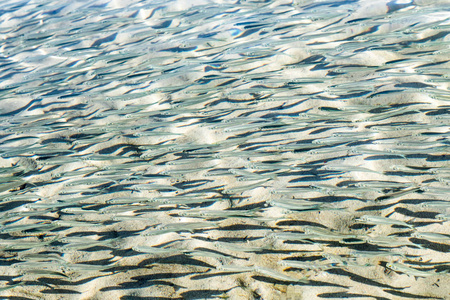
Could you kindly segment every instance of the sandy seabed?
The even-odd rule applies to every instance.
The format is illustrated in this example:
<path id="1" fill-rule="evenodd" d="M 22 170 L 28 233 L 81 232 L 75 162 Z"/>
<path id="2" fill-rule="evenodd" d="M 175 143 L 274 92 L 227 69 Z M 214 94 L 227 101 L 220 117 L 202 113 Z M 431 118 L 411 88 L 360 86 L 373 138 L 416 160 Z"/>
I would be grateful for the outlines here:
<path id="1" fill-rule="evenodd" d="M 21 1 L 6 1 L 1 15 L 0 81 L 0 296 L 5 299 L 450 299 L 449 160 L 449 14 L 445 1 L 177 1 Z"/>

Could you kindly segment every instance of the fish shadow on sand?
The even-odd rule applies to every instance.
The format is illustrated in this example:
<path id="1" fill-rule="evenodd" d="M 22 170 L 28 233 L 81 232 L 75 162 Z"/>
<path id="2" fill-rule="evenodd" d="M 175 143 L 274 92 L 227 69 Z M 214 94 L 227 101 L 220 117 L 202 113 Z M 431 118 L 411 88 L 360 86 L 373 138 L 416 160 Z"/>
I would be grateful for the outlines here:
<path id="1" fill-rule="evenodd" d="M 414 218 L 435 219 L 435 216 L 439 214 L 439 213 L 424 211 L 414 212 L 405 208 L 400 207 L 396 207 L 394 211 L 405 216 L 411 217 Z"/>
<path id="2" fill-rule="evenodd" d="M 402 297 L 408 299 L 424 299 L 443 300 L 446 298 L 442 298 L 425 296 L 414 294 L 402 292 L 395 290 L 384 289 L 383 291 L 392 295 L 399 296 L 397 297 Z"/>
<path id="3" fill-rule="evenodd" d="M 8 296 L 1 299 L 10 300 L 34 300 L 35 298 L 20 297 L 16 296 L 18 297 L 14 296 Z"/>
<path id="4" fill-rule="evenodd" d="M 81 294 L 83 293 L 78 291 L 66 289 L 50 289 L 48 290 L 41 290 L 40 293 L 45 294 L 55 294 L 60 295 L 64 294 L 69 295 L 69 294 L 73 295 L 77 294 Z"/>
<path id="5" fill-rule="evenodd" d="M 327 229 L 327 227 L 319 223 L 307 221 L 291 220 L 287 220 L 283 221 L 280 221 L 275 224 L 277 226 L 309 226 L 318 227 L 322 228 Z M 302 232 L 296 232 L 299 233 L 304 233 Z"/>
<path id="6" fill-rule="evenodd" d="M 374 211 L 383 210 L 392 206 L 397 205 L 397 203 L 390 203 L 392 204 L 381 205 L 377 205 L 367 206 L 357 209 L 356 211 Z"/>
<path id="7" fill-rule="evenodd" d="M 369 297 L 373 298 L 377 300 L 391 300 L 390 298 L 380 297 L 367 295 L 365 294 L 359 294 L 343 292 L 334 292 L 332 293 L 326 293 L 318 294 L 317 296 L 321 298 L 332 299 L 339 299 L 358 298 L 365 298 Z"/>
<path id="8" fill-rule="evenodd" d="M 184 300 L 184 298 L 176 297 L 178 298 L 168 297 L 142 297 L 126 295 L 120 298 L 120 300 Z"/>
<path id="9" fill-rule="evenodd" d="M 130 282 L 123 282 L 118 284 L 114 286 L 105 287 L 100 289 L 101 292 L 112 291 L 116 290 L 133 289 L 146 288 L 160 285 L 173 287 L 176 291 L 177 290 L 181 288 L 186 288 L 181 286 L 180 286 L 168 281 L 158 280 L 149 280 L 141 279 L 141 280 Z"/>
<path id="10" fill-rule="evenodd" d="M 265 230 L 272 229 L 269 227 L 257 225 L 247 224 L 232 224 L 234 225 L 223 226 L 225 227 L 220 227 L 219 231 L 236 231 L 255 230 Z"/>
<path id="11" fill-rule="evenodd" d="M 428 249 L 432 249 L 432 250 L 444 253 L 449 253 L 450 251 L 450 245 L 446 244 L 432 242 L 424 239 L 412 238 L 409 240 L 412 242 Z"/>
<path id="12" fill-rule="evenodd" d="M 199 260 L 194 259 L 182 254 L 177 254 L 177 255 L 161 258 L 156 258 L 146 259 L 142 261 L 138 264 L 139 267 L 143 267 L 148 266 L 154 264 L 173 264 L 188 265 L 209 268 L 215 268 L 215 267 Z"/>
<path id="13" fill-rule="evenodd" d="M 216 273 L 210 273 L 198 275 L 195 275 L 189 278 L 192 280 L 200 280 L 208 278 L 224 276 L 235 275 L 239 274 L 239 272 L 218 272 Z"/>
<path id="14" fill-rule="evenodd" d="M 65 280 L 57 278 L 45 277 L 41 277 L 36 280 L 38 281 L 34 281 L 26 282 L 27 285 L 34 285 L 43 286 L 41 285 L 50 286 L 50 285 L 57 286 L 73 286 L 82 285 L 91 281 L 97 279 L 101 277 L 105 277 L 110 275 L 112 274 L 106 274 L 104 275 L 98 275 L 76 281 L 70 280 Z"/>
<path id="15" fill-rule="evenodd" d="M 199 299 L 211 299 L 221 295 L 229 291 L 229 289 L 227 290 L 192 290 L 181 293 L 181 297 L 180 299 L 190 300 Z"/>
<path id="16" fill-rule="evenodd" d="M 371 279 L 362 276 L 346 271 L 342 269 L 328 269 L 330 270 L 326 270 L 326 272 L 331 274 L 344 276 L 349 278 L 350 280 L 367 285 L 371 285 L 372 286 L 388 288 L 397 290 L 407 288 L 405 287 L 399 287 L 399 288 L 391 286 L 386 284 L 380 283 Z"/>
<path id="17" fill-rule="evenodd" d="M 307 282 L 299 282 L 289 281 L 279 280 L 272 278 L 264 276 L 258 275 L 253 275 L 255 276 L 250 276 L 255 280 L 272 284 L 286 285 L 287 286 L 292 285 L 313 286 L 318 286 L 322 287 L 326 286 L 335 287 L 346 288 L 350 288 L 347 286 L 341 285 L 322 281 L 318 281 L 310 280 Z"/>

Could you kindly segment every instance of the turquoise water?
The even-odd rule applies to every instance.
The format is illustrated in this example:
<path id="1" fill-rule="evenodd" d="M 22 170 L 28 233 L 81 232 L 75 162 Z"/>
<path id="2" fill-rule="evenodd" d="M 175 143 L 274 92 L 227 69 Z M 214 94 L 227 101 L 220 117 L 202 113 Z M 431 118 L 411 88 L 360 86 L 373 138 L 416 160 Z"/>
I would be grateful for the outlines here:
<path id="1" fill-rule="evenodd" d="M 447 273 L 449 266 L 449 99 L 449 8 L 445 1 L 175 1 L 2 1 L 0 19 L 0 211 L 1 295 L 7 299 L 367 299 L 448 299 L 450 292 Z"/>

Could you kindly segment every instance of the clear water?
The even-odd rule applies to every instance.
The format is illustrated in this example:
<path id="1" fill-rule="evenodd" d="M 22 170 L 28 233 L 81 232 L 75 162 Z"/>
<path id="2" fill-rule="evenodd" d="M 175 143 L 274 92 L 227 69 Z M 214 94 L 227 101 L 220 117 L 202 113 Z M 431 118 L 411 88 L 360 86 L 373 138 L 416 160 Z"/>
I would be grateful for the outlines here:
<path id="1" fill-rule="evenodd" d="M 3 1 L 0 8 L 0 206 L 1 295 L 13 299 L 128 299 L 384 299 L 446 299 L 450 292 L 447 275 L 450 249 L 448 233 L 450 165 L 449 160 L 449 5 L 443 1 L 177 1 Z"/>

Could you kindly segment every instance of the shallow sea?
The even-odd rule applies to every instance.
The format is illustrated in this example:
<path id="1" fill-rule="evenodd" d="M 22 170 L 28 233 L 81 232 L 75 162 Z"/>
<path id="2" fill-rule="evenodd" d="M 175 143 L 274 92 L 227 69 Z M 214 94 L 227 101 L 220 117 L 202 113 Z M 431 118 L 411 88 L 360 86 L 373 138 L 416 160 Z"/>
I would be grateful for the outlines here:
<path id="1" fill-rule="evenodd" d="M 0 299 L 398 299 L 450 299 L 450 229 L 449 103 L 450 99 L 450 8 L 447 1 L 307 1 L 201 1 L 175 0 L 159 1 L 2 1 L 0 8 L 0 258 Z"/>

